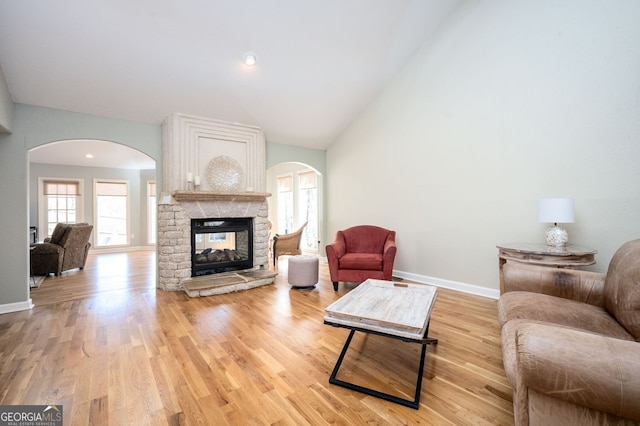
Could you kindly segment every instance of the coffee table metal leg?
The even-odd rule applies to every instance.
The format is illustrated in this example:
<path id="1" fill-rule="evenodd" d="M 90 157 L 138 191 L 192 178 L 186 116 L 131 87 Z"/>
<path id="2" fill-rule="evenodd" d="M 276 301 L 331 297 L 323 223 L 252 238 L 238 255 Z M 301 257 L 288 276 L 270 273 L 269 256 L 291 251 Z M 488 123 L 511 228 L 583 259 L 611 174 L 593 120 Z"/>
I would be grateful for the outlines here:
<path id="1" fill-rule="evenodd" d="M 352 329 L 346 341 L 341 353 L 330 377 L 329 383 L 344 387 L 356 391 L 415 409 L 419 409 L 419 404 L 426 351 L 427 344 L 437 344 L 437 339 L 426 339 L 421 343 L 422 347 L 419 368 L 414 400 L 413 401 L 402 398 L 375 390 L 337 379 L 336 376 L 356 330 Z"/>

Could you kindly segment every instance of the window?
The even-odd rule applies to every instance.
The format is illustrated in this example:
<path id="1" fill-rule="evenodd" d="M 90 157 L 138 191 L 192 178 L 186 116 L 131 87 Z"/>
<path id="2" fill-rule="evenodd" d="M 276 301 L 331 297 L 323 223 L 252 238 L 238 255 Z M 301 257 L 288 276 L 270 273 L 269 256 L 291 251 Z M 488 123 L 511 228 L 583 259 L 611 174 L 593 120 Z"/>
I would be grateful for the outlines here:
<path id="1" fill-rule="evenodd" d="M 39 205 L 39 216 L 40 228 L 46 230 L 40 233 L 40 238 L 50 237 L 57 223 L 76 223 L 82 221 L 81 200 L 81 189 L 82 182 L 78 180 L 40 178 L 39 183 L 39 191 L 42 196 Z"/>
<path id="2" fill-rule="evenodd" d="M 301 241 L 301 249 L 318 250 L 318 225 L 317 221 L 318 213 L 317 188 L 317 175 L 313 170 L 298 171 L 298 192 L 299 212 L 301 219 L 301 223 L 308 222 L 304 230 Z"/>
<path id="3" fill-rule="evenodd" d="M 277 177 L 278 203 L 278 232 L 281 234 L 286 234 L 294 231 L 293 227 L 294 225 L 293 198 L 293 174 L 285 174 Z"/>
<path id="4" fill-rule="evenodd" d="M 156 181 L 147 181 L 147 219 L 148 223 L 147 230 L 147 244 L 156 244 L 157 211 L 157 206 L 156 185 Z"/>
<path id="5" fill-rule="evenodd" d="M 95 187 L 94 191 L 95 195 L 96 235 L 96 246 L 100 247 L 125 245 L 129 244 L 128 233 L 128 181 L 102 180 L 95 180 Z"/>

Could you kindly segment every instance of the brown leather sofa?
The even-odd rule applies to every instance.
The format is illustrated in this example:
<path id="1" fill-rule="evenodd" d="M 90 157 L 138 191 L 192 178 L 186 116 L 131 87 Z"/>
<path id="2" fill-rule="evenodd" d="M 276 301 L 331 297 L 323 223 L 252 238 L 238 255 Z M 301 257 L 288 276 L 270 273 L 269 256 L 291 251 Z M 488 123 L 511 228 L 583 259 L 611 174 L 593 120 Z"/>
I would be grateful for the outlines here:
<path id="1" fill-rule="evenodd" d="M 52 273 L 58 276 L 64 271 L 76 268 L 83 269 L 86 263 L 87 255 L 91 244 L 89 241 L 93 226 L 86 223 L 71 224 L 63 223 L 58 223 L 55 228 L 50 238 L 45 239 L 43 243 L 31 244 L 31 271 L 33 275 L 42 276 Z"/>
<path id="2" fill-rule="evenodd" d="M 505 371 L 513 389 L 515 425 L 640 425 L 640 239 L 623 244 L 613 256 L 606 274 L 512 263 L 503 266 L 505 291 L 498 303 L 498 314 L 502 330 L 502 346 Z"/>

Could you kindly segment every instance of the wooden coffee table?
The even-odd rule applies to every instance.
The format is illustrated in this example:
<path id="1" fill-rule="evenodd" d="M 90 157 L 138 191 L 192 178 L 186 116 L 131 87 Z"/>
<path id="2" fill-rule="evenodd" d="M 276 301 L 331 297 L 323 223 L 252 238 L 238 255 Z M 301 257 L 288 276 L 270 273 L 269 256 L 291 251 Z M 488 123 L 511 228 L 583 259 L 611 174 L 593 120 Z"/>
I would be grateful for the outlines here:
<path id="1" fill-rule="evenodd" d="M 426 344 L 437 344 L 437 339 L 428 338 L 428 331 L 431 313 L 437 297 L 437 290 L 435 286 L 369 279 L 326 308 L 324 323 L 332 326 L 346 328 L 351 330 L 329 380 L 330 383 L 413 408 L 418 410 L 426 349 Z M 422 348 L 414 400 L 403 399 L 390 394 L 367 388 L 337 379 L 336 376 L 353 337 L 356 331 L 384 336 L 409 342 L 422 344 Z"/>

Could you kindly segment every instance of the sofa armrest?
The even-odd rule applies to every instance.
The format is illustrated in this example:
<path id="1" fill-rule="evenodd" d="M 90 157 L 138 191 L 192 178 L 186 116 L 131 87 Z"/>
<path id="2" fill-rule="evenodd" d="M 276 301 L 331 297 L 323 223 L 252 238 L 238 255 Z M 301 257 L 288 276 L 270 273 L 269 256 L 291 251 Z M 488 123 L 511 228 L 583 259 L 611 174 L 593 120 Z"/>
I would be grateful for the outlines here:
<path id="1" fill-rule="evenodd" d="M 578 301 L 602 307 L 604 303 L 604 290 L 605 274 L 588 271 L 549 267 L 512 262 L 508 262 L 502 268 L 501 272 L 504 284 L 504 292 L 515 291 L 525 291 L 539 293 Z"/>
<path id="2" fill-rule="evenodd" d="M 640 365 L 640 343 L 618 339 L 568 328 L 556 327 L 548 324 L 532 323 L 524 323 L 519 325 L 515 334 L 517 365 L 515 371 L 519 389 L 529 388 L 553 398 L 631 419 L 640 420 Z"/>

